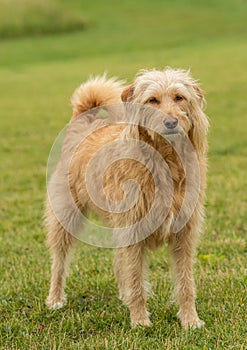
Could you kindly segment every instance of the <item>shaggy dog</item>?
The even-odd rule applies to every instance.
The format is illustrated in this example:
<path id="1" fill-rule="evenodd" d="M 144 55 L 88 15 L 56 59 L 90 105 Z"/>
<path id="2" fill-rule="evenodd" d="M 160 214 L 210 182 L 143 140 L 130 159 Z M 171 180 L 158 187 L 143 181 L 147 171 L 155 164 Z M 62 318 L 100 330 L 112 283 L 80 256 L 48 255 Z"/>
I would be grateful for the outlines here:
<path id="1" fill-rule="evenodd" d="M 61 159 L 49 183 L 46 213 L 46 224 L 48 232 L 48 244 L 52 257 L 52 271 L 50 291 L 47 301 L 48 308 L 54 309 L 62 307 L 65 302 L 64 286 L 70 251 L 81 229 L 81 225 L 65 193 L 65 183 L 69 180 L 69 189 L 78 210 L 85 215 L 89 209 L 101 215 L 111 228 L 116 229 L 115 238 L 116 245 L 114 268 L 119 288 L 120 297 L 130 310 L 131 325 L 151 325 L 146 305 L 147 291 L 145 253 L 156 248 L 167 240 L 173 261 L 175 278 L 175 297 L 179 307 L 178 316 L 184 328 L 200 328 L 205 323 L 198 318 L 195 303 L 195 289 L 193 275 L 193 262 L 195 250 L 203 219 L 203 203 L 205 199 L 207 139 L 208 120 L 203 111 L 204 103 L 203 93 L 189 72 L 168 68 L 162 71 L 154 70 L 141 71 L 131 86 L 122 87 L 121 83 L 103 76 L 90 80 L 78 88 L 72 97 L 73 113 L 71 125 L 64 140 Z M 110 206 L 102 207 L 95 204 L 93 192 L 104 202 L 105 197 L 109 203 L 121 202 L 125 198 L 136 198 L 136 187 L 129 181 L 134 179 L 139 185 L 138 200 L 126 207 L 121 206 L 115 212 Z M 115 145 L 110 152 L 113 162 L 105 167 L 103 152 L 91 168 L 89 189 L 86 171 L 95 155 L 110 143 Z M 106 106 L 105 111 L 111 114 L 114 103 L 119 106 L 119 119 L 125 115 L 121 122 L 111 122 L 97 117 L 97 107 Z M 96 184 L 99 177 L 102 181 L 103 190 Z M 152 211 L 152 206 L 155 201 L 156 208 Z M 70 154 L 66 162 L 66 151 Z M 82 133 L 85 137 L 80 142 Z M 136 223 L 143 222 L 138 227 Z"/>

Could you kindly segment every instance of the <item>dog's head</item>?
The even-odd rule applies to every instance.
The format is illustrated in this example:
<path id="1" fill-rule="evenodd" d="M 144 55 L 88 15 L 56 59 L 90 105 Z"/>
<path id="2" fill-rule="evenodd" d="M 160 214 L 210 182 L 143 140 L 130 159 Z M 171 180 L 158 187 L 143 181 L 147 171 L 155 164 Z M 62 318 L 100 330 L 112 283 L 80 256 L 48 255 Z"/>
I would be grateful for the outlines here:
<path id="1" fill-rule="evenodd" d="M 194 79 L 190 75 L 188 71 L 167 68 L 163 71 L 153 70 L 141 70 L 133 84 L 125 88 L 122 93 L 122 101 L 144 105 L 156 108 L 159 112 L 159 118 L 154 118 L 147 123 L 150 127 L 147 131 L 151 138 L 155 138 L 156 133 L 168 138 L 172 135 L 187 134 L 196 149 L 203 151 L 205 147 L 205 142 L 208 125 L 208 120 L 203 111 L 205 103 L 203 93 Z M 137 136 L 136 129 L 133 126 L 128 129 Z M 150 113 L 147 113 L 151 119 Z"/>

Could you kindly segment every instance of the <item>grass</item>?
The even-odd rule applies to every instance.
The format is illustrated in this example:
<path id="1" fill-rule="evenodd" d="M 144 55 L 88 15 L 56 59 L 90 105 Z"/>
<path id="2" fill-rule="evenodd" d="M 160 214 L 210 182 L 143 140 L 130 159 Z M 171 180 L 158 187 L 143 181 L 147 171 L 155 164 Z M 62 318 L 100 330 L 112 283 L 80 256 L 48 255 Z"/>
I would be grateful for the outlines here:
<path id="1" fill-rule="evenodd" d="M 245 18 L 247 9 L 244 1 L 159 1 L 91 2 L 71 0 L 70 11 L 76 13 L 92 23 L 85 31 L 6 40 L 1 43 L 0 50 L 1 99 L 0 138 L 1 175 L 0 182 L 1 199 L 0 216 L 0 276 L 1 280 L 0 303 L 0 349 L 7 349 L 246 349 L 247 257 L 246 236 L 247 224 L 246 164 L 247 148 L 246 134 L 247 122 L 246 110 L 247 66 L 246 29 Z M 155 295 L 149 302 L 153 327 L 145 329 L 130 330 L 128 311 L 117 298 L 117 289 L 111 266 L 113 251 L 80 244 L 76 251 L 67 285 L 68 304 L 63 310 L 51 312 L 43 305 L 48 292 L 50 262 L 48 253 L 45 247 L 45 234 L 42 224 L 46 163 L 53 141 L 70 117 L 69 98 L 75 87 L 92 73 L 97 74 L 107 70 L 112 74 L 131 80 L 139 68 L 167 66 L 191 68 L 194 76 L 200 79 L 208 101 L 207 112 L 211 120 L 207 208 L 207 219 L 198 252 L 197 264 L 195 270 L 198 294 L 197 305 L 200 316 L 206 323 L 205 329 L 186 332 L 182 330 L 176 318 L 177 307 L 170 302 L 171 285 L 168 255 L 166 246 L 150 257 L 151 270 L 150 277 Z M 65 6 L 66 1 L 59 1 L 59 7 Z"/>
<path id="2" fill-rule="evenodd" d="M 31 36 L 38 36 L 46 34 L 68 32 L 81 30 L 85 27 L 85 22 L 81 14 L 72 11 L 66 6 L 62 5 L 58 2 L 52 3 L 47 0 L 22 0 L 21 2 L 17 0 L 0 0 L 0 9 L 1 7 L 0 18 L 1 22 L 0 27 L 0 38 L 3 39 L 20 37 Z"/>

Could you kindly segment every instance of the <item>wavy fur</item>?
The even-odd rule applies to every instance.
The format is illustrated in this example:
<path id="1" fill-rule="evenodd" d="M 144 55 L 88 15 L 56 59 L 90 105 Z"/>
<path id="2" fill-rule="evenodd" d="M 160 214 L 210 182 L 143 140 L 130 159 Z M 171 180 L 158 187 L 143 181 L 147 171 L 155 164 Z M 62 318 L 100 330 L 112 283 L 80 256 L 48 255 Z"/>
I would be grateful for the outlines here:
<path id="1" fill-rule="evenodd" d="M 175 277 L 175 296 L 179 306 L 178 315 L 184 328 L 193 327 L 200 327 L 204 324 L 198 317 L 195 305 L 195 289 L 193 275 L 193 263 L 195 250 L 203 220 L 206 183 L 207 132 L 208 120 L 203 111 L 204 103 L 203 92 L 188 71 L 168 68 L 162 71 L 153 70 L 140 72 L 132 84 L 123 88 L 122 83 L 104 76 L 91 79 L 76 90 L 72 98 L 73 119 L 94 107 L 119 102 L 121 98 L 125 102 L 151 106 L 162 112 L 160 120 L 149 118 L 150 129 L 146 130 L 140 125 L 104 125 L 85 139 L 78 147 L 69 168 L 70 188 L 76 203 L 82 212 L 90 209 L 95 211 L 108 221 L 111 227 L 122 227 L 146 215 L 150 208 L 155 192 L 151 174 L 139 163 L 125 157 L 121 162 L 116 162 L 108 168 L 104 178 L 104 191 L 113 200 L 120 200 L 123 195 L 122 185 L 129 179 L 135 179 L 142 190 L 138 204 L 129 211 L 115 214 L 106 212 L 96 207 L 88 194 L 85 179 L 85 169 L 95 153 L 108 143 L 122 138 L 123 134 L 131 139 L 138 139 L 149 145 L 162 156 L 169 167 L 173 185 L 173 200 L 167 216 L 162 224 L 154 233 L 142 240 L 116 250 L 114 267 L 121 298 L 129 308 L 132 325 L 150 325 L 149 313 L 146 308 L 147 292 L 145 254 L 148 249 L 155 249 L 167 240 L 173 261 Z M 190 175 L 194 170 L 194 164 L 190 164 L 186 173 L 171 143 L 157 133 L 162 130 L 167 117 L 177 121 L 182 138 L 174 138 L 173 143 L 186 137 L 191 140 L 197 154 L 200 172 L 200 183 L 199 196 L 194 211 L 183 228 L 175 234 L 172 229 L 174 223 L 179 214 L 190 179 Z M 64 287 L 69 251 L 75 240 L 58 220 L 48 199 L 46 213 L 46 221 L 48 233 L 48 244 L 53 258 L 51 284 L 47 305 L 51 308 L 61 307 L 65 300 Z M 54 174 L 50 187 L 58 204 L 58 214 L 64 216 L 67 222 L 73 222 L 73 213 L 63 195 L 63 178 L 67 181 L 60 164 Z M 129 149 L 126 141 L 126 154 L 139 153 L 158 177 L 162 172 L 162 168 L 153 157 L 149 157 L 138 148 L 138 144 Z M 85 122 L 74 128 L 65 141 L 63 149 L 69 149 L 75 137 L 91 130 L 90 117 Z M 98 179 L 103 173 L 100 163 L 92 170 L 92 179 Z M 157 191 L 161 209 L 166 196 L 162 195 L 163 187 Z M 156 221 L 164 213 L 157 210 L 151 220 Z M 112 150 L 112 158 L 116 152 L 121 152 L 122 149 Z M 183 143 L 179 141 L 182 151 L 186 154 Z"/>

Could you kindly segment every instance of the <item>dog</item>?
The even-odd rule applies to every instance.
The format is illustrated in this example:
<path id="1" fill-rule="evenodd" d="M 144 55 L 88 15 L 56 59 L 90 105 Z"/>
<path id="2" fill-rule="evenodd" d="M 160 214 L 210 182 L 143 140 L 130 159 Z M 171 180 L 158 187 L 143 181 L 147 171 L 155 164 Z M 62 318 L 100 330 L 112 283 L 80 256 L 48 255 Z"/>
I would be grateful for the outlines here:
<path id="1" fill-rule="evenodd" d="M 69 190 L 79 212 L 84 214 L 91 210 L 99 214 L 115 230 L 116 247 L 114 262 L 114 269 L 119 289 L 119 297 L 129 308 L 132 327 L 139 325 L 151 326 L 150 317 L 146 307 L 148 284 L 145 279 L 147 269 L 145 259 L 148 250 L 154 250 L 165 242 L 168 244 L 174 266 L 175 282 L 174 296 L 179 306 L 178 317 L 183 328 L 201 328 L 204 323 L 198 316 L 195 304 L 195 288 L 193 274 L 194 256 L 204 217 L 204 205 L 206 185 L 207 155 L 207 132 L 209 125 L 208 119 L 204 112 L 205 102 L 204 95 L 196 80 L 191 77 L 190 72 L 179 69 L 167 68 L 163 70 L 141 70 L 131 85 L 125 86 L 115 79 L 109 79 L 105 76 L 92 78 L 77 89 L 72 97 L 73 114 L 71 121 L 71 128 L 64 141 L 61 159 L 48 185 L 48 196 L 46 206 L 45 221 L 48 233 L 47 241 L 52 257 L 52 264 L 50 290 L 47 302 L 49 309 L 61 308 L 66 300 L 64 292 L 66 274 L 71 249 L 77 240 L 77 234 L 71 234 L 72 228 L 79 232 L 78 218 L 74 213 L 64 192 L 65 182 L 69 180 Z M 114 211 L 95 205 L 94 196 L 89 194 L 86 178 L 86 171 L 95 155 L 110 143 L 112 145 L 110 155 L 114 161 L 104 169 L 104 152 L 92 163 L 90 177 L 92 194 L 96 186 L 96 192 L 104 206 L 104 197 L 110 202 L 121 202 L 126 194 L 126 188 L 130 194 L 128 198 L 133 199 L 138 192 L 139 197 L 132 206 Z M 97 117 L 97 109 L 102 106 L 111 114 L 114 105 L 118 106 L 118 114 L 113 123 Z M 64 171 L 63 159 L 69 149 L 72 155 L 67 162 L 68 170 Z M 130 184 L 123 190 L 123 185 L 131 179 L 139 184 L 139 192 Z M 103 190 L 95 184 L 99 177 L 102 181 Z M 154 201 L 156 209 L 150 214 Z M 83 142 L 80 137 L 84 132 Z M 142 223 L 136 227 L 137 221 Z M 121 114 L 126 116 L 121 120 Z"/>

